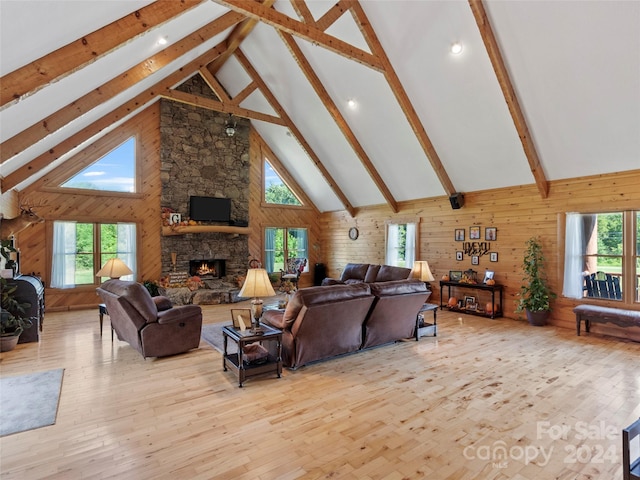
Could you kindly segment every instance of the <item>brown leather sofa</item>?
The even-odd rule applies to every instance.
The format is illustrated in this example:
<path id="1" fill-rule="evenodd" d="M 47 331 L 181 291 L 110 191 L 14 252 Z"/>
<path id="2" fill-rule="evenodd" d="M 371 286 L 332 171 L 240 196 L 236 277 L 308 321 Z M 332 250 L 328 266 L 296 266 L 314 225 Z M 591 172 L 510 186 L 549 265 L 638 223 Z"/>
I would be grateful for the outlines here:
<path id="1" fill-rule="evenodd" d="M 430 296 L 431 292 L 427 290 L 424 282 L 417 280 L 398 280 L 394 281 L 380 282 L 370 284 L 371 292 L 376 298 L 364 324 L 363 341 L 362 348 L 368 348 L 408 338 L 414 335 L 417 313 Z"/>
<path id="2" fill-rule="evenodd" d="M 429 295 L 424 282 L 411 279 L 388 283 L 384 288 L 381 284 L 358 283 L 311 287 L 297 290 L 285 310 L 267 310 L 262 318 L 265 323 L 283 330 L 282 355 L 284 365 L 292 369 L 312 362 L 358 351 L 363 348 L 391 342 L 412 336 L 418 311 Z M 396 301 L 392 300 L 394 296 L 400 297 Z"/>
<path id="3" fill-rule="evenodd" d="M 172 306 L 171 301 L 165 297 L 152 297 L 146 288 L 139 283 L 112 279 L 103 283 L 97 290 L 106 306 L 112 326 L 119 339 L 127 342 L 145 357 L 161 357 L 182 353 L 199 346 L 202 322 L 202 311 L 199 305 Z"/>
<path id="4" fill-rule="evenodd" d="M 409 279 L 412 269 L 387 265 L 348 263 L 343 270 L 340 279 L 329 278 L 325 278 L 322 283 L 323 286 L 338 284 L 369 283 Z"/>

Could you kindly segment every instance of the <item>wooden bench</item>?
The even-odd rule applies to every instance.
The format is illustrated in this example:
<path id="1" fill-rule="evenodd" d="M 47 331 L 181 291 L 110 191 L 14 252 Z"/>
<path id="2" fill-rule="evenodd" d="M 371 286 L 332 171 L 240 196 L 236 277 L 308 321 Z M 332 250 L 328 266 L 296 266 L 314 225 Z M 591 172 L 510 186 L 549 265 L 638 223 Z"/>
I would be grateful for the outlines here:
<path id="1" fill-rule="evenodd" d="M 585 322 L 585 329 L 588 334 L 590 327 L 591 322 L 604 323 L 613 323 L 621 327 L 637 326 L 640 327 L 640 311 L 630 310 L 626 310 L 608 307 L 592 305 L 579 305 L 572 310 L 576 315 L 576 323 L 577 335 L 580 335 L 581 320 Z"/>

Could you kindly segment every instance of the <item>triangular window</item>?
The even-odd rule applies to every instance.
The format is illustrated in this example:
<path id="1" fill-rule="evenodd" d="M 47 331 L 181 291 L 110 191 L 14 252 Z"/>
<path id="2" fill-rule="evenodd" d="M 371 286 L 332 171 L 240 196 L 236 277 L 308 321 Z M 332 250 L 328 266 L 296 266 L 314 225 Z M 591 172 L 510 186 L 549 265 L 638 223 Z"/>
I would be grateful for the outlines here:
<path id="1" fill-rule="evenodd" d="M 60 187 L 82 189 L 135 193 L 135 188 L 136 142 L 133 136 L 109 152 L 94 163 L 87 167 L 65 182 Z"/>
<path id="2" fill-rule="evenodd" d="M 264 165 L 264 182 L 265 202 L 270 204 L 293 205 L 302 206 L 301 202 L 283 181 L 269 163 L 269 162 L 265 160 Z"/>

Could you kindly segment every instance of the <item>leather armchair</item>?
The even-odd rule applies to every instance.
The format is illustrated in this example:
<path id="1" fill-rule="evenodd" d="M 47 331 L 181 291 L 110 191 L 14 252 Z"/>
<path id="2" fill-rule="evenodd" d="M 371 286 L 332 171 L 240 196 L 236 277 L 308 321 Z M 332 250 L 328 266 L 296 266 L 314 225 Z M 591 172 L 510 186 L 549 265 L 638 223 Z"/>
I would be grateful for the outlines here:
<path id="1" fill-rule="evenodd" d="M 120 340 L 125 341 L 141 353 L 143 357 L 160 357 L 182 353 L 199 346 L 202 322 L 202 311 L 199 305 L 172 306 L 170 300 L 165 297 L 152 297 L 146 288 L 139 283 L 112 279 L 104 283 L 96 290 L 105 304 L 110 317 L 112 327 Z"/>

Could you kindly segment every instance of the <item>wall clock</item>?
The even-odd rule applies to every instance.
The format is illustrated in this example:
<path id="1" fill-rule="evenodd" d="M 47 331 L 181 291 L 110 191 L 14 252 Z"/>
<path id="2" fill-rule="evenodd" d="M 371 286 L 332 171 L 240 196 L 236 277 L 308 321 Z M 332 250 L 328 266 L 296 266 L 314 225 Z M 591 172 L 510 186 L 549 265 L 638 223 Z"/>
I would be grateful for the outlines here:
<path id="1" fill-rule="evenodd" d="M 358 238 L 359 234 L 359 232 L 357 228 L 355 227 L 351 227 L 349 230 L 349 237 L 351 240 L 355 240 Z"/>

